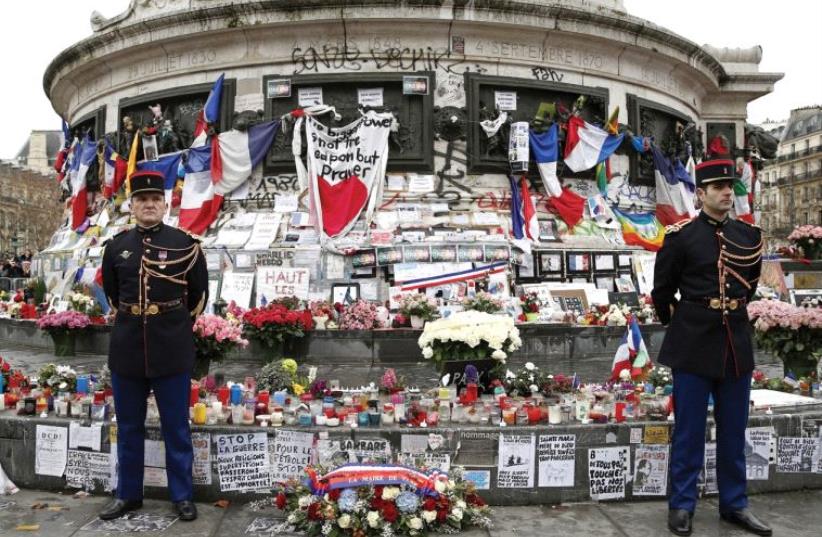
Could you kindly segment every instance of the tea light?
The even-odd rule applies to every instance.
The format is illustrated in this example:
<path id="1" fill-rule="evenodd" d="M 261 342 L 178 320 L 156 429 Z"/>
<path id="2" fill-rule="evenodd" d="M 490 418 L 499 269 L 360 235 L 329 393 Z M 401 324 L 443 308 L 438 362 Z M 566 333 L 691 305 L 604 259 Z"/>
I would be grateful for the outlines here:
<path id="1" fill-rule="evenodd" d="M 321 426 L 326 425 L 327 421 L 328 418 L 323 414 L 316 414 L 318 415 L 314 416 L 314 421 L 316 425 Z"/>
<path id="2" fill-rule="evenodd" d="M 259 427 L 268 427 L 268 423 L 271 419 L 272 416 L 267 414 L 260 414 L 255 417 L 255 418 Z"/>
<path id="3" fill-rule="evenodd" d="M 558 404 L 548 406 L 548 412 L 549 424 L 554 424 L 554 425 L 563 423 L 562 422 L 561 406 Z"/>
<path id="4" fill-rule="evenodd" d="M 516 408 L 512 406 L 511 407 L 505 408 L 502 412 L 502 416 L 503 422 L 507 425 L 514 425 L 516 422 Z"/>
<path id="5" fill-rule="evenodd" d="M 340 422 L 339 418 L 335 417 L 329 417 L 331 418 L 326 418 L 326 426 L 331 427 L 335 427 L 339 426 Z"/>

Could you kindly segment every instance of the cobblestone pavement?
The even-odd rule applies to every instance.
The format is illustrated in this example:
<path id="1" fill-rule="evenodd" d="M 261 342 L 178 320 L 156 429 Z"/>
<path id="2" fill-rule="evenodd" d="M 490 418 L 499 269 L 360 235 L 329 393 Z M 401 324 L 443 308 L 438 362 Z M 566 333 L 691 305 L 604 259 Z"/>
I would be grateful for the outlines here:
<path id="1" fill-rule="evenodd" d="M 68 492 L 64 494 L 22 489 L 18 494 L 0 497 L 0 535 L 34 535 L 46 537 L 84 537 L 123 536 L 123 528 L 154 523 L 166 529 L 144 532 L 143 535 L 161 537 L 262 536 L 271 534 L 263 530 L 277 524 L 282 514 L 274 509 L 253 512 L 247 504 L 235 503 L 224 509 L 205 503 L 198 503 L 199 517 L 195 522 L 182 522 L 173 518 L 170 503 L 157 500 L 146 500 L 144 506 L 132 520 L 119 520 L 106 528 L 95 516 L 109 498 L 98 496 L 75 498 Z M 664 501 L 625 503 L 585 503 L 554 506 L 494 507 L 494 528 L 490 530 L 470 530 L 461 534 L 467 537 L 514 537 L 560 535 L 615 537 L 641 536 L 654 537 L 670 535 L 666 527 L 666 505 Z M 789 535 L 793 537 L 817 537 L 822 534 L 822 490 L 751 495 L 751 508 L 772 525 L 775 535 Z M 749 535 L 718 519 L 716 498 L 700 501 L 694 520 L 694 536 L 726 537 Z"/>

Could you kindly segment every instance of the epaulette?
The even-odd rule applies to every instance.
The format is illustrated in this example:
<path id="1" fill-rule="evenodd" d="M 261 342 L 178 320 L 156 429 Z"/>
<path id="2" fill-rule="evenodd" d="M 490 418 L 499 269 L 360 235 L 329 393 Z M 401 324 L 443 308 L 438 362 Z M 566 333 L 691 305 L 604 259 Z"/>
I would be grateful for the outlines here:
<path id="1" fill-rule="evenodd" d="M 125 227 L 127 228 L 123 229 L 111 237 L 105 240 L 101 245 L 101 246 L 105 246 L 106 245 L 110 242 L 132 229 L 131 227 Z"/>
<path id="2" fill-rule="evenodd" d="M 678 232 L 685 226 L 693 221 L 693 219 L 684 219 L 673 224 L 666 226 L 665 233 L 668 234 Z"/>
<path id="3" fill-rule="evenodd" d="M 754 228 L 760 231 L 761 231 L 761 227 L 754 223 L 751 223 L 745 220 L 737 218 L 736 221 L 745 224 L 750 227 Z"/>
<path id="4" fill-rule="evenodd" d="M 187 230 L 174 226 L 166 226 L 167 229 L 170 229 L 187 236 L 195 242 L 202 242 L 203 237 L 194 234 Z"/>

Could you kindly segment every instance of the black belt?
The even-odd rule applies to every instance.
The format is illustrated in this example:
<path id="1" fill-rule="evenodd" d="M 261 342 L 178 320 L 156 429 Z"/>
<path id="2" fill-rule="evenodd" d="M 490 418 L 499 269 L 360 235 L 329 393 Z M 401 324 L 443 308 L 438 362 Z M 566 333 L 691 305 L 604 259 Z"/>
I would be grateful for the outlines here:
<path id="1" fill-rule="evenodd" d="M 747 298 L 735 298 L 725 297 L 724 302 L 724 306 L 722 299 L 718 297 L 705 297 L 701 298 L 696 298 L 682 299 L 682 302 L 696 304 L 714 310 L 720 310 L 724 309 L 733 310 L 744 307 L 747 302 Z"/>
<path id="2" fill-rule="evenodd" d="M 141 308 L 139 304 L 131 304 L 120 302 L 118 310 L 136 316 L 143 315 L 156 315 L 180 308 L 183 304 L 183 299 L 177 299 L 166 302 L 150 302 L 146 304 Z"/>

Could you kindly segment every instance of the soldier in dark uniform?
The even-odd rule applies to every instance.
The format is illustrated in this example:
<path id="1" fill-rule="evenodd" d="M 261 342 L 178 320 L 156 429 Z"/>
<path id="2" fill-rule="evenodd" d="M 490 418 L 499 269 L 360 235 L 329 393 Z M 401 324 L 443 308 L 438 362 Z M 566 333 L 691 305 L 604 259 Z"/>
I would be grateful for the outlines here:
<path id="1" fill-rule="evenodd" d="M 751 374 L 754 367 L 751 326 L 748 319 L 746 306 L 755 292 L 761 269 L 762 237 L 758 227 L 727 217 L 733 203 L 734 163 L 730 160 L 705 161 L 697 167 L 697 194 L 704 207 L 697 217 L 668 227 L 663 245 L 656 258 L 652 296 L 661 323 L 668 326 L 658 360 L 673 369 L 675 422 L 671 460 L 671 490 L 668 521 L 669 529 L 677 535 L 689 535 L 693 528 L 691 522 L 697 499 L 697 480 L 703 465 L 708 399 L 713 394 L 717 445 L 717 473 L 720 517 L 758 535 L 771 535 L 771 529 L 750 512 L 746 492 L 745 433 L 748 416 Z"/>
<path id="2" fill-rule="evenodd" d="M 117 313 L 112 330 L 108 363 L 111 370 L 118 427 L 117 444 L 119 467 L 117 497 L 98 515 L 103 519 L 113 519 L 142 506 L 145 420 L 148 393 L 153 391 L 159 410 L 166 453 L 166 469 L 171 499 L 182 520 L 195 520 L 197 513 L 192 498 L 192 474 L 193 454 L 189 424 L 190 377 L 195 355 L 192 327 L 194 318 L 201 313 L 207 298 L 207 268 L 199 242 L 186 233 L 161 222 L 166 211 L 163 175 L 157 172 L 137 171 L 131 177 L 131 211 L 138 225 L 113 237 L 105 247 L 102 268 L 104 291 L 112 307 Z"/>

